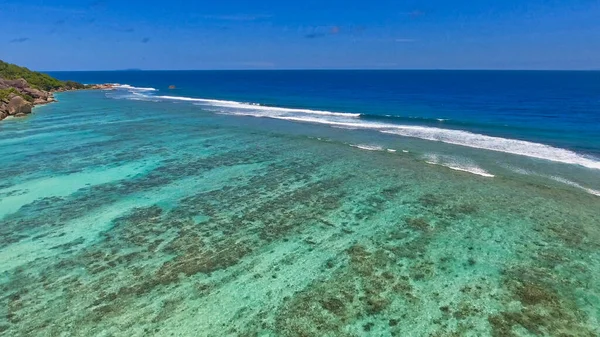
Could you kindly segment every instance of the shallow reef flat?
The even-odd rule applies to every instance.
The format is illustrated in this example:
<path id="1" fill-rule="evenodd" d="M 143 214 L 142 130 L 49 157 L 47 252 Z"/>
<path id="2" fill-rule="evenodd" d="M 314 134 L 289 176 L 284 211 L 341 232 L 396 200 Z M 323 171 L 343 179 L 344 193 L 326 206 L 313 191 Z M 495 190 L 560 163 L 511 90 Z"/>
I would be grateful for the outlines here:
<path id="1" fill-rule="evenodd" d="M 2 150 L 0 194 L 0 336 L 509 336 L 600 336 L 600 198 L 576 189 L 562 189 L 516 177 L 489 178 L 432 165 L 398 153 L 365 150 L 331 139 L 313 137 L 316 131 L 281 133 L 280 122 L 238 122 L 238 117 L 215 115 L 180 106 L 108 100 L 93 93 L 75 93 L 61 96 L 61 104 L 45 107 L 26 122 L 5 123 L 2 133 L 23 139 Z M 65 127 L 53 127 L 53 109 L 67 109 L 71 117 Z M 156 117 L 159 112 L 175 114 L 172 118 Z"/>

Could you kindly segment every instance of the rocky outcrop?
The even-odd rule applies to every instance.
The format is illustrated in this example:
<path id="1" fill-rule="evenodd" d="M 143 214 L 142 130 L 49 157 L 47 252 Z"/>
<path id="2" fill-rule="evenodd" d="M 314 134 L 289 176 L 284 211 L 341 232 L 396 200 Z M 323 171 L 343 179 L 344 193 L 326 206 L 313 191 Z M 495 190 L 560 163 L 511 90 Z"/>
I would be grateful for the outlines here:
<path id="1" fill-rule="evenodd" d="M 49 91 L 41 90 L 31 85 L 24 79 L 18 79 L 8 80 L 0 77 L 0 120 L 10 116 L 18 117 L 25 116 L 31 113 L 34 106 L 51 103 L 56 101 L 53 95 L 54 92 L 62 92 L 66 91 L 87 89 L 108 90 L 115 89 L 116 85 L 112 84 L 83 85 L 75 82 L 67 81 L 60 87 Z"/>
<path id="2" fill-rule="evenodd" d="M 26 89 L 24 88 L 29 88 L 29 86 L 26 80 L 22 79 L 10 80 L 5 80 L 7 79 L 0 78 L 0 89 L 11 88 L 15 88 L 21 90 Z"/>
<path id="3" fill-rule="evenodd" d="M 0 60 L 0 121 L 8 116 L 24 116 L 32 112 L 32 106 L 49 103 L 55 101 L 53 94 L 54 92 L 86 89 L 90 87 L 74 81 L 64 81 L 54 78 L 47 74 L 41 73 Z"/>
<path id="4" fill-rule="evenodd" d="M 33 104 L 29 102 L 20 96 L 18 96 L 14 95 L 10 100 L 7 107 L 9 116 L 10 115 L 14 115 L 27 114 L 31 113 L 33 105 Z"/>
<path id="5" fill-rule="evenodd" d="M 22 79 L 8 80 L 0 78 L 0 120 L 1 120 L 9 116 L 20 117 L 31 113 L 33 106 L 37 105 L 50 103 L 55 101 L 52 92 L 37 89 L 30 86 L 26 80 Z"/>
<path id="6" fill-rule="evenodd" d="M 41 99 L 45 101 L 48 98 L 49 94 L 49 93 L 36 89 L 28 87 L 23 88 L 23 92 L 30 96 L 35 98 L 37 99 Z"/>
<path id="7" fill-rule="evenodd" d="M 115 84 L 94 84 L 88 86 L 87 89 L 96 90 L 111 90 L 115 89 L 117 85 Z"/>

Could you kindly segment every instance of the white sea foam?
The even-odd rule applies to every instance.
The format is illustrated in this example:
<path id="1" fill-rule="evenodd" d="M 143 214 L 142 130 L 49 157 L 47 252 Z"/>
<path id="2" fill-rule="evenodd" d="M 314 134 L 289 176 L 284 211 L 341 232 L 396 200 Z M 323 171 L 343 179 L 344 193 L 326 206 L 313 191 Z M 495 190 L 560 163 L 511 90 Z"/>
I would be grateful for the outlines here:
<path id="1" fill-rule="evenodd" d="M 393 153 L 397 152 L 397 150 L 393 149 L 387 149 L 388 152 Z"/>
<path id="2" fill-rule="evenodd" d="M 481 168 L 473 167 L 465 168 L 452 166 L 446 165 L 441 165 L 449 168 L 451 168 L 449 169 L 460 171 L 467 172 L 486 177 L 495 177 L 495 175 L 490 174 L 485 171 L 480 169 Z"/>
<path id="3" fill-rule="evenodd" d="M 247 110 L 251 110 L 247 115 L 254 115 L 263 113 L 301 113 L 315 115 L 340 116 L 341 117 L 359 117 L 361 114 L 344 113 L 327 111 L 306 109 L 300 109 L 276 107 L 265 106 L 255 103 L 245 103 L 233 101 L 207 99 L 173 96 L 156 96 L 157 98 L 169 100 L 194 102 L 209 105 L 230 108 Z M 272 117 L 267 115 L 257 115 L 257 117 Z M 236 111 L 232 111 L 233 114 Z"/>
<path id="4" fill-rule="evenodd" d="M 575 164 L 594 169 L 600 169 L 600 162 L 583 156 L 571 151 L 533 142 L 489 136 L 463 131 L 428 127 L 412 126 L 397 126 L 390 130 L 384 130 L 382 132 L 423 139 L 488 150 L 514 154 L 570 164 Z"/>
<path id="5" fill-rule="evenodd" d="M 117 83 L 112 86 L 117 89 L 121 89 L 133 91 L 144 91 L 148 92 L 153 91 L 158 91 L 157 89 L 153 88 L 136 87 L 126 84 L 119 84 Z"/>
<path id="6" fill-rule="evenodd" d="M 581 185 L 575 182 L 565 179 L 561 177 L 553 176 L 549 177 L 549 178 L 558 182 L 560 182 L 583 190 L 590 194 L 597 196 L 600 196 L 600 191 L 588 188 Z"/>
<path id="7" fill-rule="evenodd" d="M 340 126 L 333 125 L 332 127 L 335 128 L 340 129 L 351 130 L 355 130 L 359 129 L 358 127 L 354 127 Z"/>
<path id="8" fill-rule="evenodd" d="M 450 169 L 458 171 L 466 172 L 478 175 L 485 177 L 492 178 L 496 176 L 489 173 L 475 164 L 468 160 L 457 158 L 453 158 L 448 156 L 428 155 L 424 157 L 426 157 L 426 163 L 433 165 L 443 166 Z"/>
<path id="9" fill-rule="evenodd" d="M 541 177 L 549 179 L 583 190 L 592 195 L 600 196 L 600 191 L 589 188 L 581 185 L 577 183 L 561 177 L 557 176 L 553 176 L 536 173 L 532 171 L 516 167 L 508 166 L 507 168 L 516 173 L 524 175 L 532 175 Z"/>
<path id="10" fill-rule="evenodd" d="M 367 122 L 356 119 L 345 118 L 341 119 L 334 119 L 318 118 L 307 116 L 261 116 L 301 122 L 306 122 L 367 129 L 375 129 L 384 133 L 441 142 L 468 147 L 513 154 L 568 164 L 574 164 L 594 169 L 600 169 L 600 161 L 580 155 L 572 151 L 532 142 L 477 134 L 466 131 L 429 127 L 401 125 Z"/>
<path id="11" fill-rule="evenodd" d="M 380 146 L 374 145 L 356 144 L 350 144 L 350 146 L 361 149 L 365 150 L 374 151 L 383 151 L 383 148 Z"/>
<path id="12" fill-rule="evenodd" d="M 245 103 L 232 101 L 172 96 L 156 96 L 148 95 L 148 98 L 165 100 L 193 102 L 197 105 L 222 108 L 219 113 L 237 115 L 279 119 L 300 122 L 324 124 L 339 128 L 372 129 L 383 133 L 447 143 L 462 146 L 506 153 L 568 164 L 574 164 L 593 169 L 600 169 L 600 160 L 584 156 L 569 150 L 554 147 L 547 145 L 527 141 L 490 136 L 465 131 L 423 126 L 404 125 L 376 122 L 370 122 L 360 119 L 360 114 L 356 114 L 306 109 L 298 109 L 263 106 L 252 103 Z"/>
<path id="13" fill-rule="evenodd" d="M 323 120 L 318 118 L 296 117 L 273 117 L 275 118 L 342 126 L 352 126 L 370 129 L 376 129 L 383 133 L 391 134 L 434 141 L 438 141 L 451 144 L 519 155 L 569 164 L 574 164 L 594 169 L 600 169 L 600 161 L 580 155 L 572 151 L 532 142 L 477 134 L 465 131 L 427 127 L 387 124 L 348 120 L 339 121 L 328 119 Z"/>
<path id="14" fill-rule="evenodd" d="M 536 174 L 532 171 L 521 168 L 510 166 L 504 166 L 507 168 L 516 173 L 524 175 L 531 175 Z"/>

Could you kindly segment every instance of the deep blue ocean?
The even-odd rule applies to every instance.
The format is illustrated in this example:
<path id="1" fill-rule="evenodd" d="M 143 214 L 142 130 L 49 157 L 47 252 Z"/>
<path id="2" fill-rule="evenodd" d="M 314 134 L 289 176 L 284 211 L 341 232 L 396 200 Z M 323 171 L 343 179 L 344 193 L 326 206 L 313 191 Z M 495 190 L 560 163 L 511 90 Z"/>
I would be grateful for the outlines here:
<path id="1" fill-rule="evenodd" d="M 600 71 L 581 72 L 559 71 L 366 71 L 124 71 L 102 72 L 55 72 L 50 74 L 61 79 L 69 79 L 85 83 L 120 83 L 138 87 L 159 89 L 161 95 L 255 103 L 267 106 L 310 109 L 361 114 L 361 120 L 406 125 L 417 125 L 468 131 L 493 136 L 537 142 L 600 157 Z M 176 90 L 168 90 L 169 85 L 176 85 Z"/>

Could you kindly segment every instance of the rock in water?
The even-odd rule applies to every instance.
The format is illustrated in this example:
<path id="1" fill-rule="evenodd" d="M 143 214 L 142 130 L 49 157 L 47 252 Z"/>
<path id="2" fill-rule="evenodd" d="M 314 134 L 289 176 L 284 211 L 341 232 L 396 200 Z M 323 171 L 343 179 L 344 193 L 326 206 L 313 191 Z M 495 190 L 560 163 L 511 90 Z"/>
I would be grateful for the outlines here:
<path id="1" fill-rule="evenodd" d="M 32 104 L 23 98 L 19 96 L 15 96 L 10 99 L 10 101 L 8 105 L 8 114 L 12 115 L 21 114 L 27 114 L 31 113 L 32 109 Z"/>

